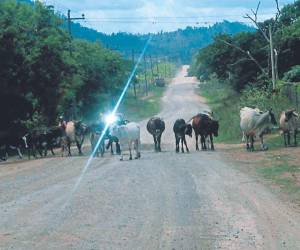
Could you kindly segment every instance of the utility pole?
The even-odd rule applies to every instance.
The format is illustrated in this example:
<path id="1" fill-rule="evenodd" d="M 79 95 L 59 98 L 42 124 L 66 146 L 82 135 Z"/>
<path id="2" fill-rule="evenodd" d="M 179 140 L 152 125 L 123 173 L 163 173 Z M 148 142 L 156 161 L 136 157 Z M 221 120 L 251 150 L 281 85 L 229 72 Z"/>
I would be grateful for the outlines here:
<path id="1" fill-rule="evenodd" d="M 136 86 L 136 76 L 133 82 L 134 92 L 135 99 L 137 99 Z M 132 51 L 132 62 L 134 68 L 135 62 L 135 53 L 133 48 Z"/>
<path id="2" fill-rule="evenodd" d="M 151 70 L 152 84 L 154 81 L 154 75 L 153 64 L 152 57 L 150 54 L 149 59 L 150 57 L 150 64 Z"/>
<path id="3" fill-rule="evenodd" d="M 85 19 L 85 15 L 83 14 L 82 13 L 82 17 L 75 17 L 71 18 L 71 10 L 68 10 L 67 16 L 68 24 L 69 39 L 70 41 L 69 46 L 69 50 L 71 57 L 72 55 L 72 36 L 71 25 L 71 21 L 76 20 L 83 20 Z"/>
<path id="4" fill-rule="evenodd" d="M 144 69 L 145 83 L 146 92 L 146 96 L 148 96 L 148 89 L 147 74 L 147 70 L 146 59 L 146 55 L 144 55 Z"/>
<path id="5" fill-rule="evenodd" d="M 164 67 L 165 75 L 165 79 L 167 76 L 167 58 L 165 58 L 165 63 Z"/>
<path id="6" fill-rule="evenodd" d="M 157 73 L 157 77 L 160 78 L 159 73 L 159 69 L 158 62 L 159 64 L 158 56 L 156 56 L 156 61 Z"/>
<path id="7" fill-rule="evenodd" d="M 272 74 L 272 78 L 273 92 L 276 88 L 276 81 L 275 66 L 274 53 L 273 44 L 272 31 L 272 27 L 270 23 L 269 28 L 269 34 L 270 50 L 271 60 Z"/>

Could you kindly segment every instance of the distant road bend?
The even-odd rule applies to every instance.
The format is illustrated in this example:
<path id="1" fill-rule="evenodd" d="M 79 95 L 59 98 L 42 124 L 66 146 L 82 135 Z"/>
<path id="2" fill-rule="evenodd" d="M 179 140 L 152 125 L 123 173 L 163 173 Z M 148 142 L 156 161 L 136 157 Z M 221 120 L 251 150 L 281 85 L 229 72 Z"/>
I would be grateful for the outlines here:
<path id="1" fill-rule="evenodd" d="M 141 122 L 143 151 L 141 160 L 119 162 L 119 157 L 106 154 L 104 158 L 95 158 L 66 209 L 60 210 L 66 200 L 87 160 L 87 157 L 57 157 L 27 161 L 10 162 L 0 165 L 0 249 L 142 249 L 300 249 L 300 216 L 290 205 L 282 202 L 269 189 L 250 177 L 240 172 L 224 160 L 221 152 L 195 152 L 195 138 L 188 139 L 190 154 L 175 154 L 173 124 L 177 118 L 189 119 L 194 115 L 209 108 L 196 93 L 198 84 L 195 78 L 187 77 L 187 66 L 184 66 L 169 86 L 163 99 L 163 108 L 160 115 L 166 122 L 166 130 L 162 138 L 162 153 L 155 153 L 152 144 L 152 139 L 145 129 L 146 121 Z"/>

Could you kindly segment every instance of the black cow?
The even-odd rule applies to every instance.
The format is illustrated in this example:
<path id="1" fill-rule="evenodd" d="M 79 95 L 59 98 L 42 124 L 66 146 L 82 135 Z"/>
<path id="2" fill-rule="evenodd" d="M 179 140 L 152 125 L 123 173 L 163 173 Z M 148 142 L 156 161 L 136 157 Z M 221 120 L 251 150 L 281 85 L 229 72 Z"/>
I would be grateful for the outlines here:
<path id="1" fill-rule="evenodd" d="M 165 123 L 162 119 L 157 117 L 154 117 L 150 119 L 147 124 L 147 131 L 153 136 L 155 147 L 155 151 L 160 152 L 161 152 L 161 136 L 165 129 Z"/>
<path id="2" fill-rule="evenodd" d="M 189 150 L 187 146 L 185 135 L 190 135 L 188 136 L 192 137 L 192 127 L 191 125 L 186 123 L 184 119 L 177 119 L 174 124 L 173 129 L 175 135 L 176 145 L 176 151 L 178 154 L 179 150 L 179 144 L 181 140 L 181 149 L 182 153 L 184 153 L 183 142 L 185 145 L 187 153 Z"/>
<path id="3" fill-rule="evenodd" d="M 41 157 L 46 157 L 49 149 L 51 151 L 52 155 L 55 155 L 54 150 L 53 152 L 54 147 L 59 145 L 62 137 L 65 133 L 64 129 L 60 126 L 55 126 L 57 127 L 51 127 L 51 128 L 40 131 L 35 130 L 27 134 L 26 137 L 28 145 L 28 154 L 29 160 L 32 154 L 35 158 L 36 156 L 36 151 L 38 151 Z"/>
<path id="4" fill-rule="evenodd" d="M 4 156 L 2 156 L 0 157 L 2 161 L 6 161 L 8 157 L 8 155 L 9 149 L 13 149 L 17 150 L 18 155 L 20 159 L 23 157 L 21 150 L 23 148 L 27 148 L 28 146 L 26 142 L 26 140 L 24 136 L 20 136 L 10 131 L 3 131 L 1 132 L 0 133 L 0 149 L 3 153 L 4 150 Z"/>

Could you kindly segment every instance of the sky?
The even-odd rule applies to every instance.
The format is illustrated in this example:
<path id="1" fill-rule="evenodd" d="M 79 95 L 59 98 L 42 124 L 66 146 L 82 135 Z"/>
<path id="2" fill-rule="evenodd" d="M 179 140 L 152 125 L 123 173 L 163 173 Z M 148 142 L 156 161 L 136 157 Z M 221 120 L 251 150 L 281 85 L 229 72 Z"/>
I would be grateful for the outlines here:
<path id="1" fill-rule="evenodd" d="M 79 22 L 84 26 L 86 26 L 108 34 L 115 32 L 125 32 L 146 34 L 150 32 L 171 31 L 188 26 L 196 27 L 213 25 L 214 23 L 226 20 L 243 22 L 250 25 L 250 20 L 243 18 L 247 12 L 251 15 L 251 9 L 256 9 L 258 1 L 252 0 L 154 0 L 150 1 L 144 0 L 43 0 L 47 5 L 54 5 L 55 10 L 65 14 L 69 8 L 71 11 L 71 17 L 80 17 L 84 12 L 86 19 Z M 275 0 L 261 0 L 259 12 L 259 20 L 262 21 L 274 16 L 276 12 L 276 5 Z M 294 2 L 294 0 L 279 0 L 280 6 Z"/>

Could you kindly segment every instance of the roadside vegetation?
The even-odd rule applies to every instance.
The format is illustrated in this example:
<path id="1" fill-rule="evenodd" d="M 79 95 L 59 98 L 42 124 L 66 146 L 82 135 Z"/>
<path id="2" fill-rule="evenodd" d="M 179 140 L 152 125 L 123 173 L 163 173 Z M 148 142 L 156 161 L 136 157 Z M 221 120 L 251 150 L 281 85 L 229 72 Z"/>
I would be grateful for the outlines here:
<path id="1" fill-rule="evenodd" d="M 216 116 L 220 119 L 221 129 L 219 141 L 240 141 L 239 116 L 239 111 L 242 106 L 253 106 L 265 110 L 272 108 L 278 119 L 281 111 L 291 108 L 299 109 L 299 100 L 300 88 L 297 86 L 300 81 L 300 59 L 299 55 L 300 41 L 300 2 L 299 0 L 292 4 L 286 5 L 280 12 L 277 20 L 271 19 L 259 24 L 263 30 L 268 30 L 270 24 L 272 24 L 274 45 L 278 53 L 276 89 L 274 89 L 271 81 L 270 52 L 269 46 L 260 30 L 253 32 L 245 32 L 239 33 L 233 36 L 227 35 L 222 35 L 216 36 L 214 42 L 210 45 L 200 50 L 195 56 L 190 70 L 190 74 L 195 75 L 199 78 L 202 84 L 200 86 L 202 93 L 208 100 Z M 249 53 L 254 59 L 249 58 Z"/>

